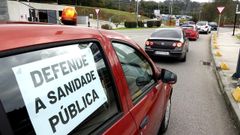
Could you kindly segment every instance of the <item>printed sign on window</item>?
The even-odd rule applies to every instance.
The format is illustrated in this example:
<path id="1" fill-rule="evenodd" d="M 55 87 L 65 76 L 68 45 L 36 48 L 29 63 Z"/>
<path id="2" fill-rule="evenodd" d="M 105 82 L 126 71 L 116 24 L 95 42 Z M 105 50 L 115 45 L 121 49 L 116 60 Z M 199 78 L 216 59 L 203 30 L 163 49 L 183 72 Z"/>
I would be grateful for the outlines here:
<path id="1" fill-rule="evenodd" d="M 41 135 L 53 135 L 67 134 L 71 131 L 102 105 L 107 101 L 107 99 L 99 78 L 93 56 L 91 50 L 88 48 L 80 50 L 78 47 L 74 52 L 49 58 L 18 66 L 13 68 L 14 73 L 24 101 L 30 118 L 36 134 Z"/>

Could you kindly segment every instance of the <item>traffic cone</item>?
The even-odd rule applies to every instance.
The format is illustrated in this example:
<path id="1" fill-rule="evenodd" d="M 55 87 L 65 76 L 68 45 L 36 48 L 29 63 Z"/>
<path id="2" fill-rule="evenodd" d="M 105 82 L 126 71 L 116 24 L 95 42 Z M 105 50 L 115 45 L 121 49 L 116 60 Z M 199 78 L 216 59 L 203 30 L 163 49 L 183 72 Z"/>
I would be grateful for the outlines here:
<path id="1" fill-rule="evenodd" d="M 218 49 L 218 47 L 215 43 L 213 46 L 214 49 Z"/>
<path id="2" fill-rule="evenodd" d="M 234 99 L 236 102 L 240 102 L 240 88 L 238 87 L 236 88 L 232 91 L 232 95 Z"/>
<path id="3" fill-rule="evenodd" d="M 223 56 L 222 55 L 220 51 L 216 51 L 215 56 L 219 57 Z"/>
<path id="4" fill-rule="evenodd" d="M 220 68 L 223 70 L 229 70 L 229 66 L 225 63 L 223 61 L 220 65 Z"/>

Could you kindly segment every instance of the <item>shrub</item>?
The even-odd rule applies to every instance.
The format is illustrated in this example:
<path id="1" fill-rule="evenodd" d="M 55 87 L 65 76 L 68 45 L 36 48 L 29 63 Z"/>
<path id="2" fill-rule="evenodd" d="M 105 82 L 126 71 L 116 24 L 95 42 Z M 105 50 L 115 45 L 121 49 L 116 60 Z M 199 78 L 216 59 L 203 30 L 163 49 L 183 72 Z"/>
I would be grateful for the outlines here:
<path id="1" fill-rule="evenodd" d="M 154 21 L 154 26 L 160 27 L 161 25 L 161 21 Z"/>
<path id="2" fill-rule="evenodd" d="M 144 27 L 144 23 L 142 21 L 138 21 L 138 27 Z"/>
<path id="3" fill-rule="evenodd" d="M 161 21 L 147 21 L 147 27 L 160 27 L 161 25 Z"/>
<path id="4" fill-rule="evenodd" d="M 137 23 L 135 22 L 125 22 L 124 24 L 126 28 L 136 28 L 137 27 Z"/>
<path id="5" fill-rule="evenodd" d="M 105 24 L 100 27 L 103 29 L 112 30 L 112 26 L 108 24 Z"/>

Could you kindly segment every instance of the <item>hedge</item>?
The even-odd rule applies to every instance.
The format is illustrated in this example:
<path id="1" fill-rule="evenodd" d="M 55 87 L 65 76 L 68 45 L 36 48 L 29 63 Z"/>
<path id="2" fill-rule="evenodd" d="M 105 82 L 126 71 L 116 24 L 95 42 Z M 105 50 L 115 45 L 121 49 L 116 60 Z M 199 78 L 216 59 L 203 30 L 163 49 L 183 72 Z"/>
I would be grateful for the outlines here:
<path id="1" fill-rule="evenodd" d="M 112 30 L 112 26 L 108 24 L 105 24 L 100 27 L 103 29 Z"/>
<path id="2" fill-rule="evenodd" d="M 138 21 L 138 27 L 144 27 L 144 23 L 142 21 Z"/>
<path id="3" fill-rule="evenodd" d="M 147 27 L 160 27 L 161 25 L 161 21 L 147 21 Z"/>
<path id="4" fill-rule="evenodd" d="M 125 22 L 124 25 L 126 28 L 136 28 L 137 27 L 137 23 L 135 22 Z"/>

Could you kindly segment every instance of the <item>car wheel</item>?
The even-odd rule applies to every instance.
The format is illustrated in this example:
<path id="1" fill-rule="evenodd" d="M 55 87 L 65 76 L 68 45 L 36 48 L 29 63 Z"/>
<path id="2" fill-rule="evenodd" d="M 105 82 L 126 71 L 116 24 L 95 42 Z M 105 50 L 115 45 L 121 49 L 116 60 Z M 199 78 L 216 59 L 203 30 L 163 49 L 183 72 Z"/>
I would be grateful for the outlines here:
<path id="1" fill-rule="evenodd" d="M 164 116 L 164 117 L 161 123 L 161 126 L 158 133 L 160 135 L 166 132 L 167 129 L 169 124 L 171 109 L 171 98 L 169 98 L 167 104 L 166 110 Z"/>
<path id="2" fill-rule="evenodd" d="M 181 63 L 182 62 L 185 62 L 187 57 L 187 52 L 185 52 L 184 56 L 180 58 Z"/>

